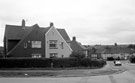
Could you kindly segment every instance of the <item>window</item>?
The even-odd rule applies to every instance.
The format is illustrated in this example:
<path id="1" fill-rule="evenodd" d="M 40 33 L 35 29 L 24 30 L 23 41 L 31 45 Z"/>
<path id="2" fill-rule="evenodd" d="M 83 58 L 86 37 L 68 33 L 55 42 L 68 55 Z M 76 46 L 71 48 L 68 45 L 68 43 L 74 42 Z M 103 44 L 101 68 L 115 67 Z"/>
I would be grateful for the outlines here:
<path id="1" fill-rule="evenodd" d="M 24 43 L 24 48 L 27 48 L 27 43 Z"/>
<path id="2" fill-rule="evenodd" d="M 64 45 L 63 47 L 64 42 L 61 42 L 61 49 L 64 49 Z"/>
<path id="3" fill-rule="evenodd" d="M 32 48 L 41 48 L 41 41 L 32 41 Z"/>
<path id="4" fill-rule="evenodd" d="M 41 54 L 37 54 L 39 53 L 35 54 L 32 54 L 32 58 L 41 58 Z"/>
<path id="5" fill-rule="evenodd" d="M 56 49 L 57 47 L 57 40 L 51 40 L 50 39 L 49 44 L 50 49 Z"/>
<path id="6" fill-rule="evenodd" d="M 93 58 L 97 58 L 97 54 L 92 54 L 91 57 Z"/>
<path id="7" fill-rule="evenodd" d="M 56 58 L 58 53 L 50 53 L 50 58 Z"/>

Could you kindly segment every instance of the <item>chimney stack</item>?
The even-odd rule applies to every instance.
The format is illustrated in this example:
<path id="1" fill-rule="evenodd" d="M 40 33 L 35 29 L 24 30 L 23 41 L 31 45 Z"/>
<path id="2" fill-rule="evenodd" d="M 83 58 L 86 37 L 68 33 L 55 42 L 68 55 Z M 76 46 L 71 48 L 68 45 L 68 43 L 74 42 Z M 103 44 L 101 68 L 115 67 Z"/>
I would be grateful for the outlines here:
<path id="1" fill-rule="evenodd" d="M 73 40 L 74 41 L 76 41 L 76 37 L 74 35 Z"/>
<path id="2" fill-rule="evenodd" d="M 25 28 L 25 20 L 23 18 L 22 23 L 22 28 Z"/>
<path id="3" fill-rule="evenodd" d="M 54 26 L 53 22 L 50 22 L 50 27 Z"/>

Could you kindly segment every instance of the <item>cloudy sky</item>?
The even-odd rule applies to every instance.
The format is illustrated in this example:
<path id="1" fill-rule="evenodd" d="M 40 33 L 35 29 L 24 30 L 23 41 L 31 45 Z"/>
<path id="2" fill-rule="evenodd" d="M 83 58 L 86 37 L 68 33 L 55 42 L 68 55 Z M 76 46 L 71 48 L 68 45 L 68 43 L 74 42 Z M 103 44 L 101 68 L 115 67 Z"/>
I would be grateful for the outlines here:
<path id="1" fill-rule="evenodd" d="M 54 22 L 54 26 L 58 28 L 65 28 L 71 39 L 72 39 L 72 36 L 76 36 L 78 41 L 82 43 L 83 44 L 95 45 L 96 44 L 112 44 L 116 43 L 121 44 L 134 44 L 135 42 L 135 0 L 0 0 L 0 46 L 4 45 L 3 44 L 3 39 L 5 27 L 6 24 L 17 25 L 21 25 L 21 20 L 24 19 L 26 20 L 26 25 L 30 26 L 35 24 L 36 23 L 40 24 L 38 25 L 44 27 L 48 27 L 50 22 Z"/>

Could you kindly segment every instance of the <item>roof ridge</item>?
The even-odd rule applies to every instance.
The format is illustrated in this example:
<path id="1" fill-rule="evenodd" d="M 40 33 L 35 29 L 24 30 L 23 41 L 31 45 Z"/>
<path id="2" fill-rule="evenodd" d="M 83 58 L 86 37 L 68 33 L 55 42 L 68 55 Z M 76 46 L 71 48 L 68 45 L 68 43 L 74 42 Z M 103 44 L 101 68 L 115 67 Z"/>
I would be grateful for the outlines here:
<path id="1" fill-rule="evenodd" d="M 6 26 L 11 26 L 22 27 L 21 25 L 14 25 L 6 24 Z M 31 26 L 24 26 L 27 27 L 33 27 Z"/>
<path id="2" fill-rule="evenodd" d="M 79 46 L 84 49 L 88 49 L 87 48 L 83 46 L 80 42 L 76 41 Z"/>
<path id="3" fill-rule="evenodd" d="M 63 28 L 55 28 L 57 29 L 61 29 L 66 30 Z"/>

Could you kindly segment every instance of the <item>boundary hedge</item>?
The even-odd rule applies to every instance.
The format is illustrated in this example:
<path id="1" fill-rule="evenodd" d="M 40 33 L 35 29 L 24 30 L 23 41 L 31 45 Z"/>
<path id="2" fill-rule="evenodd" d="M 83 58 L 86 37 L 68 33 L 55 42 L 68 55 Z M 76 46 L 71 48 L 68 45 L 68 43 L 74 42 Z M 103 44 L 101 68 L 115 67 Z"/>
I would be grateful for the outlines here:
<path id="1" fill-rule="evenodd" d="M 75 58 L 51 58 L 53 59 L 49 58 L 45 58 L 33 59 L 34 58 L 27 59 L 14 59 L 8 58 L 6 59 L 0 59 L 0 68 L 52 68 L 50 67 L 57 68 L 61 68 L 76 67 L 103 67 L 106 63 L 106 61 L 101 59 L 98 59 L 92 60 L 88 58 L 79 59 Z"/>

